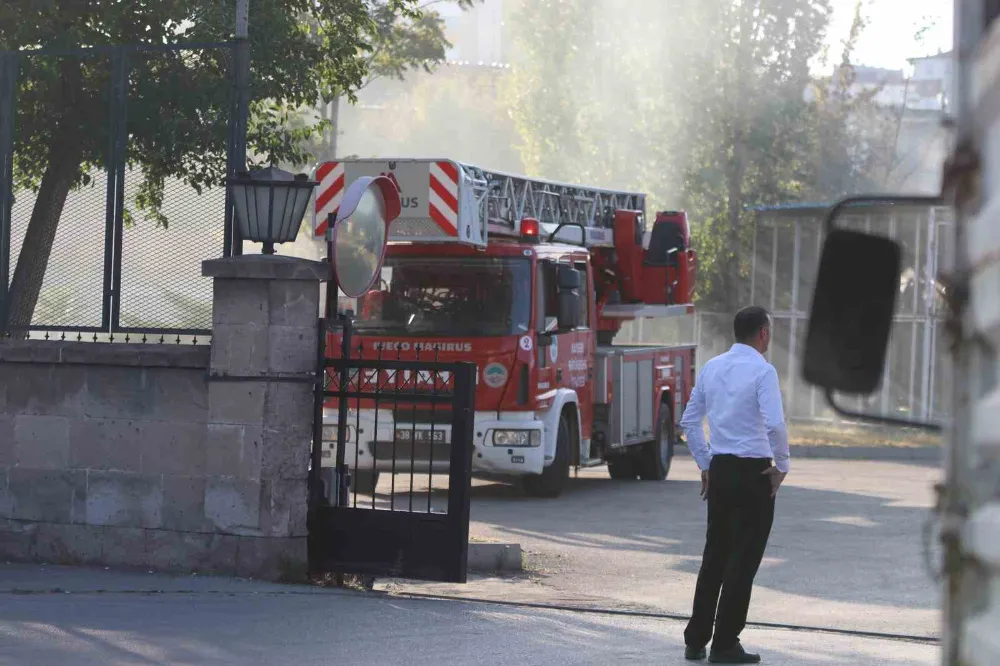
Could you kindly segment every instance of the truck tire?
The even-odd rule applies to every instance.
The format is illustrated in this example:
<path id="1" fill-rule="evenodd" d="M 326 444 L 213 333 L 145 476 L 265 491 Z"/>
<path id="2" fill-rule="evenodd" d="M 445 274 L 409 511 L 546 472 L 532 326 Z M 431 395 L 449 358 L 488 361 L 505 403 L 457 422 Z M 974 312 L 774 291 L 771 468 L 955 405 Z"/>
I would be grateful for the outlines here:
<path id="1" fill-rule="evenodd" d="M 527 494 L 534 497 L 547 498 L 555 498 L 561 494 L 569 477 L 570 448 L 571 430 L 565 411 L 560 418 L 558 429 L 555 457 L 551 464 L 543 470 L 540 475 L 529 475 L 524 477 L 523 485 Z"/>
<path id="2" fill-rule="evenodd" d="M 351 481 L 352 487 L 348 490 L 352 495 L 355 491 L 360 494 L 373 494 L 377 486 L 380 474 L 378 470 L 356 470 L 352 472 Z"/>
<path id="3" fill-rule="evenodd" d="M 325 501 L 329 504 L 334 504 L 334 496 L 333 492 L 334 480 L 334 469 L 331 467 L 323 467 L 320 471 L 320 478 L 322 486 L 322 495 Z"/>
<path id="4" fill-rule="evenodd" d="M 608 458 L 607 463 L 609 474 L 612 479 L 619 480 L 635 480 L 637 477 L 636 464 L 636 460 L 633 455 L 625 454 L 620 454 Z"/>
<path id="5" fill-rule="evenodd" d="M 638 458 L 638 468 L 640 480 L 662 480 L 666 479 L 670 469 L 674 453 L 675 439 L 674 425 L 670 408 L 665 403 L 660 406 L 655 439 L 641 445 Z"/>

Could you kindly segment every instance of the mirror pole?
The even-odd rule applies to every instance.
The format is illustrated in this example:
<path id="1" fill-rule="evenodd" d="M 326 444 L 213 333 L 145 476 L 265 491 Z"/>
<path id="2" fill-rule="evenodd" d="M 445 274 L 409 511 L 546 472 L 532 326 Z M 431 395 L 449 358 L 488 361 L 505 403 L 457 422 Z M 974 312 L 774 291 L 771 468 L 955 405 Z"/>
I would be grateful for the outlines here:
<path id="1" fill-rule="evenodd" d="M 332 237 L 332 230 L 335 223 L 335 217 L 333 213 L 327 214 L 327 239 L 326 243 L 327 251 L 327 255 L 326 259 L 331 268 L 331 279 L 327 282 L 327 286 L 325 304 L 326 310 L 325 317 L 328 321 L 332 321 L 336 316 L 339 291 L 339 285 L 336 279 L 334 260 L 334 251 Z"/>
<path id="2" fill-rule="evenodd" d="M 825 389 L 824 393 L 829 406 L 840 416 L 855 420 L 867 422 L 875 424 L 907 427 L 941 434 L 943 428 L 940 424 L 930 423 L 914 420 L 883 416 L 872 415 L 850 410 L 837 403 L 834 393 L 831 389 Z"/>
<path id="3" fill-rule="evenodd" d="M 350 473 L 345 459 L 348 412 L 348 401 L 346 397 L 351 377 L 348 365 L 351 360 L 353 329 L 353 311 L 348 310 L 339 317 L 342 323 L 341 358 L 339 373 L 339 388 L 341 392 L 338 402 L 337 452 L 335 462 L 337 473 L 336 507 L 347 507 L 349 501 Z"/>

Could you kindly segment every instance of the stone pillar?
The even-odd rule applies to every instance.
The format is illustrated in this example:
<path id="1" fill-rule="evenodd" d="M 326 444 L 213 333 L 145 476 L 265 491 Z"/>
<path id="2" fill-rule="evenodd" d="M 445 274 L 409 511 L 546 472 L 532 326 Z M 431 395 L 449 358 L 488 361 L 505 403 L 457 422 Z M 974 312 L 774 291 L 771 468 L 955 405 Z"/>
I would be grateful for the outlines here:
<path id="1" fill-rule="evenodd" d="M 203 275 L 214 278 L 213 334 L 209 383 L 207 450 L 208 481 L 204 498 L 205 517 L 217 532 L 239 535 L 236 575 L 287 580 L 303 578 L 307 569 L 307 479 L 312 435 L 320 282 L 329 278 L 329 264 L 290 257 L 254 255 L 204 261 Z"/>

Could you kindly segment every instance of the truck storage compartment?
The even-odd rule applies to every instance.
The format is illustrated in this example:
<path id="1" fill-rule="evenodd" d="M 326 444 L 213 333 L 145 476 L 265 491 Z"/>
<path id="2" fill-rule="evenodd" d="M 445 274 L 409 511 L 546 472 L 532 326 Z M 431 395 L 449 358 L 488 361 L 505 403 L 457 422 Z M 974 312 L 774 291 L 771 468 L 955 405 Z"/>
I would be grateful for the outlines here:
<path id="1" fill-rule="evenodd" d="M 603 346 L 597 350 L 597 364 L 595 402 L 608 403 L 608 449 L 636 444 L 653 439 L 655 434 L 654 411 L 654 355 L 662 349 L 649 347 Z M 611 396 L 607 396 L 609 383 Z"/>

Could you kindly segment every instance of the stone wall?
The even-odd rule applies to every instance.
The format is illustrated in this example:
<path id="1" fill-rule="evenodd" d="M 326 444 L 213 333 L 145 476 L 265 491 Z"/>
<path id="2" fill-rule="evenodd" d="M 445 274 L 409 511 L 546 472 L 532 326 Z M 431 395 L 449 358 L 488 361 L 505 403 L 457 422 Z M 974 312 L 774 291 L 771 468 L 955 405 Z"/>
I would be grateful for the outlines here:
<path id="1" fill-rule="evenodd" d="M 247 257 L 206 262 L 206 273 L 216 278 L 212 346 L 144 345 L 33 341 L 0 341 L 0 560 L 143 567 L 167 571 L 197 571 L 274 579 L 299 579 L 306 571 L 307 474 L 312 427 L 312 377 L 314 372 L 321 265 L 297 259 Z"/>

